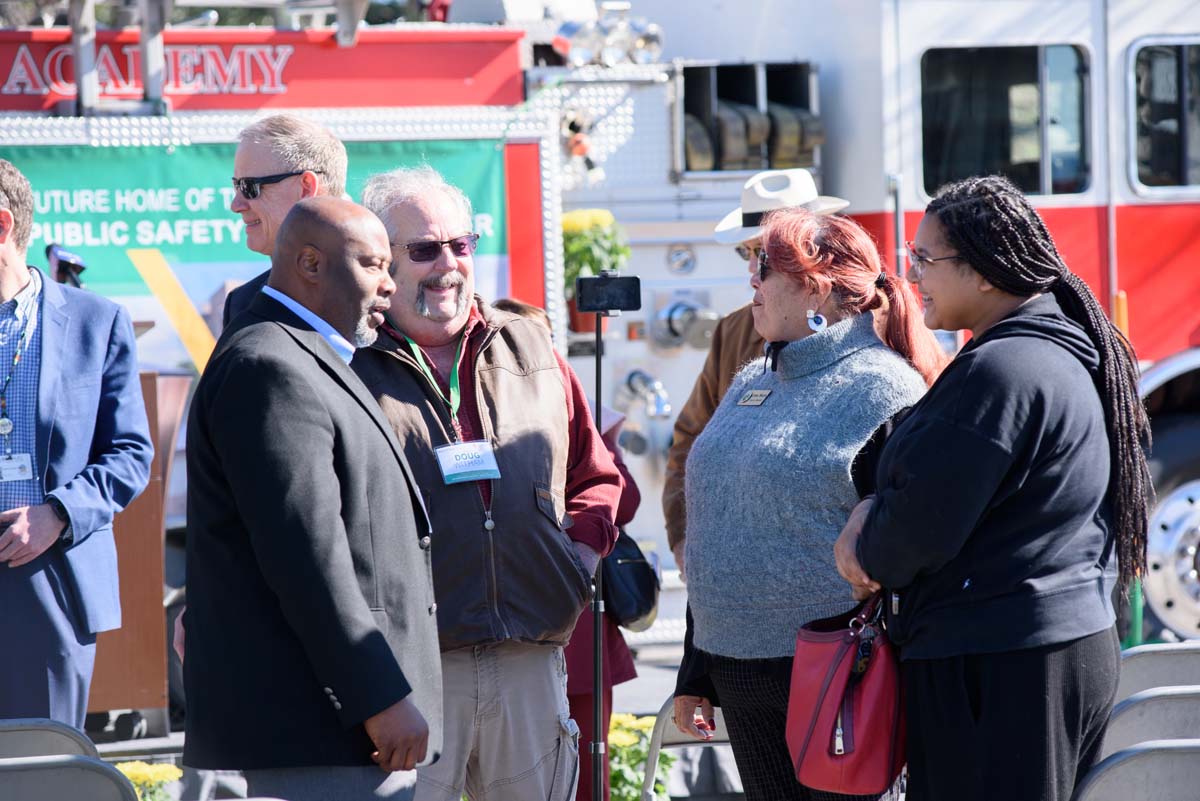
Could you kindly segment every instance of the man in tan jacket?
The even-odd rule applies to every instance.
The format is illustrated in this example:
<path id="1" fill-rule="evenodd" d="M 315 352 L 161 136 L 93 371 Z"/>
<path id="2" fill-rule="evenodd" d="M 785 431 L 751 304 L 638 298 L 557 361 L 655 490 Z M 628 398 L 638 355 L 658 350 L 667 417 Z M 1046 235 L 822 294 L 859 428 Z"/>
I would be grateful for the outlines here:
<path id="1" fill-rule="evenodd" d="M 714 331 L 708 356 L 690 395 L 675 421 L 672 443 L 668 456 L 663 502 L 668 541 L 682 578 L 685 572 L 684 544 L 686 531 L 685 472 L 687 458 L 693 443 L 703 430 L 739 369 L 747 362 L 763 354 L 765 342 L 753 327 L 752 304 L 747 304 L 722 318 Z M 847 207 L 850 202 L 840 198 L 819 195 L 811 174 L 803 169 L 762 171 L 748 179 L 742 190 L 741 205 L 724 217 L 714 230 L 715 241 L 733 246 L 751 274 L 756 270 L 761 241 L 761 224 L 765 214 L 778 209 L 802 206 L 818 214 L 833 214 Z"/>

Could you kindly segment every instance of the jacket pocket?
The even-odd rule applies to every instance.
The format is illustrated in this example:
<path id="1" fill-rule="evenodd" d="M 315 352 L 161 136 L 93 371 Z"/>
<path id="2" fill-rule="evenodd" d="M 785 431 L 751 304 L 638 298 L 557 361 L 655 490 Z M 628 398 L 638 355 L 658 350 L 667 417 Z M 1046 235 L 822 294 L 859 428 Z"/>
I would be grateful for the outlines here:
<path id="1" fill-rule="evenodd" d="M 572 525 L 573 521 L 566 512 L 565 496 L 562 492 L 554 489 L 545 484 L 535 483 L 535 494 L 538 507 L 557 527 L 564 531 Z"/>
<path id="2" fill-rule="evenodd" d="M 592 577 L 586 570 L 574 546 L 573 542 L 565 532 L 573 522 L 565 510 L 565 498 L 563 493 L 554 490 L 545 484 L 534 483 L 537 507 L 555 526 L 559 531 L 560 536 L 556 538 L 558 546 L 562 549 L 582 580 L 586 597 L 590 596 L 590 589 Z"/>

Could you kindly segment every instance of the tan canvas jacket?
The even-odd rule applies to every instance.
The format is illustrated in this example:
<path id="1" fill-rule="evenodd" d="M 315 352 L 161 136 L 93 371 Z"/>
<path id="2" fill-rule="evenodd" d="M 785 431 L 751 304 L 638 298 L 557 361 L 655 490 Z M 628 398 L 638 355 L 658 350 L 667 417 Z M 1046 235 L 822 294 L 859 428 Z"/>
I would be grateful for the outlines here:
<path id="1" fill-rule="evenodd" d="M 672 443 L 668 455 L 663 501 L 668 543 L 671 548 L 685 539 L 686 525 L 685 482 L 685 465 L 694 440 L 703 430 L 739 369 L 747 362 L 763 355 L 764 341 L 754 329 L 751 304 L 747 304 L 723 318 L 714 331 L 710 349 L 702 371 L 675 422 Z"/>

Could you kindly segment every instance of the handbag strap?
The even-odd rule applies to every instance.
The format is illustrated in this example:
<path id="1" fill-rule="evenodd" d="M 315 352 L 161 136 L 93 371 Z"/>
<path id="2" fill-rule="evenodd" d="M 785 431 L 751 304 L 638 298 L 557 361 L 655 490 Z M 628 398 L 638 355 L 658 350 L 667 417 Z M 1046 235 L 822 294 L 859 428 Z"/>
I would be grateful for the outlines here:
<path id="1" fill-rule="evenodd" d="M 881 590 L 873 594 L 867 601 L 860 612 L 850 622 L 850 627 L 860 632 L 869 625 L 876 623 L 880 618 L 882 614 L 882 609 L 883 591 Z"/>

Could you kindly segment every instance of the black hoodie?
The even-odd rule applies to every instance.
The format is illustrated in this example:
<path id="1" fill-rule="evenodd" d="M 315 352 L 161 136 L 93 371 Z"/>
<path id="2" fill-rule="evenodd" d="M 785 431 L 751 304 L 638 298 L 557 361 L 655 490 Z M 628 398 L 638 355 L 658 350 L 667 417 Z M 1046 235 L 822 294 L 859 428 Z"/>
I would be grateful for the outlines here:
<path id="1" fill-rule="evenodd" d="M 1115 622 L 1110 595 L 1116 574 L 1106 498 L 1110 463 L 1104 413 L 1094 382 L 1099 363 L 1097 352 L 1080 326 L 1067 318 L 1052 295 L 1035 297 L 966 345 L 891 437 L 881 454 L 877 474 L 877 495 L 857 547 L 865 572 L 885 586 L 891 633 L 905 659 L 925 659 L 1016 650 L 1064 642 L 1104 630 Z"/>

